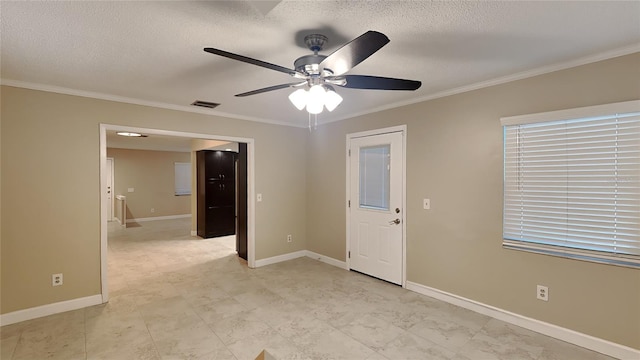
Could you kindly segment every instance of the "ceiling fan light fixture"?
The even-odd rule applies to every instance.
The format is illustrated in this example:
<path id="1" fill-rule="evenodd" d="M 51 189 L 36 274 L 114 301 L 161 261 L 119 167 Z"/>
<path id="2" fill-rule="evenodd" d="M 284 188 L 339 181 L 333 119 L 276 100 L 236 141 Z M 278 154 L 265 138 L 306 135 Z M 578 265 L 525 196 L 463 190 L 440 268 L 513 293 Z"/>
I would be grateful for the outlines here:
<path id="1" fill-rule="evenodd" d="M 320 114 L 325 106 L 328 111 L 332 111 L 344 100 L 332 87 L 324 85 L 314 85 L 309 90 L 299 89 L 289 95 L 289 99 L 294 106 L 299 110 L 306 108 L 310 114 Z"/>
<path id="2" fill-rule="evenodd" d="M 308 92 L 304 89 L 298 89 L 291 94 L 289 95 L 289 99 L 294 106 L 299 110 L 302 110 L 307 104 Z"/>

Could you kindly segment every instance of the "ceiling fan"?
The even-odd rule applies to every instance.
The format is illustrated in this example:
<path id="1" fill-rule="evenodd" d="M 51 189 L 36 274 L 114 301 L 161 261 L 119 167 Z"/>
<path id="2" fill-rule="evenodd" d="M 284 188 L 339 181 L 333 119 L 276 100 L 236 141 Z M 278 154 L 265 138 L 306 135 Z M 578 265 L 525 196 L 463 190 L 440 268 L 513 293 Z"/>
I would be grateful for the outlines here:
<path id="1" fill-rule="evenodd" d="M 288 68 L 248 57 L 213 48 L 204 48 L 206 52 L 285 73 L 297 79 L 297 82 L 275 85 L 234 95 L 239 97 L 243 97 L 291 87 L 301 87 L 297 91 L 291 94 L 290 99 L 300 111 L 306 106 L 308 112 L 312 114 L 320 113 L 324 107 L 331 111 L 343 100 L 335 91 L 332 86 L 357 89 L 392 90 L 417 90 L 421 85 L 420 81 L 364 75 L 344 75 L 350 70 L 386 45 L 390 40 L 384 34 L 374 31 L 368 31 L 347 43 L 329 55 L 318 55 L 328 38 L 320 34 L 311 34 L 304 37 L 304 42 L 313 54 L 300 57 L 294 61 L 294 69 Z M 306 92 L 302 87 L 309 88 Z"/>

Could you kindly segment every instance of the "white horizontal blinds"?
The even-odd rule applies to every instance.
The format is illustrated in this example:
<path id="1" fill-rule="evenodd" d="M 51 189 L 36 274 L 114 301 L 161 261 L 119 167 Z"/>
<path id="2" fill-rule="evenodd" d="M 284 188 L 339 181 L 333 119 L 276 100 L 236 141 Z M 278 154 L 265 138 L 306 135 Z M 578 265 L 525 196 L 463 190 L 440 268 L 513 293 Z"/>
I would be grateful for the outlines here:
<path id="1" fill-rule="evenodd" d="M 360 148 L 359 153 L 359 203 L 360 207 L 380 210 L 389 210 L 390 186 L 390 144 L 377 146 Z"/>
<path id="2" fill-rule="evenodd" d="M 503 236 L 507 240 L 593 251 L 609 254 L 640 256 L 640 113 L 627 113 L 601 117 L 505 126 L 504 203 Z"/>
<path id="3" fill-rule="evenodd" d="M 191 163 L 183 163 L 177 162 L 174 163 L 175 169 L 175 195 L 191 195 Z"/>

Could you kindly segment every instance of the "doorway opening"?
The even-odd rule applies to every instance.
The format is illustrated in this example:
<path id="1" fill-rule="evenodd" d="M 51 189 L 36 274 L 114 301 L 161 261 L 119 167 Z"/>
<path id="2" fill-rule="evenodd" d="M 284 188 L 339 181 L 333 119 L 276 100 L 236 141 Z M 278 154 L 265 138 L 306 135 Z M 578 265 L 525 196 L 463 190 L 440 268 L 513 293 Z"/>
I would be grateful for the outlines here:
<path id="1" fill-rule="evenodd" d="M 255 207 L 254 198 L 255 186 L 254 139 L 197 133 L 190 133 L 155 129 L 131 127 L 106 124 L 100 124 L 100 190 L 105 189 L 108 182 L 107 157 L 107 132 L 116 131 L 136 132 L 146 134 L 152 137 L 153 135 L 170 138 L 185 138 L 209 141 L 214 140 L 246 144 L 246 188 L 247 192 L 246 201 L 246 255 L 247 265 L 251 268 L 255 267 Z M 108 243 L 108 225 L 107 221 L 110 209 L 107 191 L 101 191 L 101 263 L 102 301 L 107 302 L 109 297 L 107 255 Z M 192 207 L 191 217 L 195 217 L 195 212 Z M 191 234 L 196 230 L 192 227 Z"/>

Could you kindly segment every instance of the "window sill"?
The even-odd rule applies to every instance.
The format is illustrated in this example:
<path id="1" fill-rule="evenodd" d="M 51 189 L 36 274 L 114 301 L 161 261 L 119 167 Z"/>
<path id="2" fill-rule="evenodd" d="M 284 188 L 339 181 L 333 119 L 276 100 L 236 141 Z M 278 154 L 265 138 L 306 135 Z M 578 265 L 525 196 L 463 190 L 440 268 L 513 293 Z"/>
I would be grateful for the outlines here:
<path id="1" fill-rule="evenodd" d="M 607 255 L 602 256 L 590 253 L 585 251 L 584 253 L 576 250 L 560 248 L 552 246 L 547 246 L 517 242 L 507 240 L 503 240 L 503 249 L 524 251 L 539 254 L 565 258 L 602 264 L 618 266 L 637 269 L 640 269 L 640 259 L 633 259 L 625 256 Z"/>

